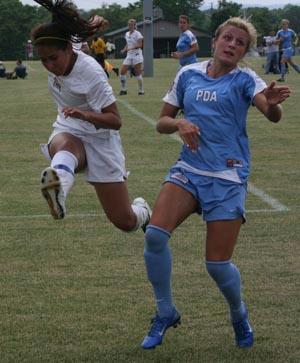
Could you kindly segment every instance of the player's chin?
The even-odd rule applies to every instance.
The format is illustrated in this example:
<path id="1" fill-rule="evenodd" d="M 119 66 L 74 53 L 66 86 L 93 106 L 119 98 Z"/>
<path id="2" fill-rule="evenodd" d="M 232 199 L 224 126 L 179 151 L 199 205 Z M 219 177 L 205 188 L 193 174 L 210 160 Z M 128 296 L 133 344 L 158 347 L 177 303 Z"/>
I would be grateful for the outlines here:
<path id="1" fill-rule="evenodd" d="M 220 61 L 226 66 L 229 67 L 235 67 L 237 64 L 239 60 L 240 59 L 237 59 L 233 57 L 225 56 L 227 57 L 221 57 Z"/>

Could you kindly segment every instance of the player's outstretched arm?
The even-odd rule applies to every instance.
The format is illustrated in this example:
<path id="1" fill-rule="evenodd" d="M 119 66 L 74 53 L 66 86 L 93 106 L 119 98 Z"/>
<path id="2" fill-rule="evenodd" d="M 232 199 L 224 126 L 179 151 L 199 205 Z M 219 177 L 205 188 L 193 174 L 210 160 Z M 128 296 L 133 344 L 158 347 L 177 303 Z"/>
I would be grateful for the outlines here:
<path id="1" fill-rule="evenodd" d="M 268 87 L 263 91 L 258 94 L 254 97 L 254 104 L 258 110 L 264 114 L 266 118 L 273 122 L 279 122 L 282 116 L 282 108 L 280 104 L 286 100 L 290 95 L 291 92 L 288 86 L 276 86 L 276 82 L 272 81 Z"/>

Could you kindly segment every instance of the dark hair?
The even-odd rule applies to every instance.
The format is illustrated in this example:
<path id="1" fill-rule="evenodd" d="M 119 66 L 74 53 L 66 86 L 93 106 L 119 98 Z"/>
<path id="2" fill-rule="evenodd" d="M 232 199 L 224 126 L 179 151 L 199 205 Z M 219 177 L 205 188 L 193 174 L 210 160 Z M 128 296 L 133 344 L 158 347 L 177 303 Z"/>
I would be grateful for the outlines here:
<path id="1" fill-rule="evenodd" d="M 32 39 L 35 45 L 41 45 L 54 46 L 63 49 L 65 49 L 70 41 L 79 43 L 94 35 L 99 27 L 99 24 L 94 24 L 93 19 L 86 20 L 81 17 L 75 5 L 71 2 L 67 0 L 43 0 L 33 0 L 37 3 L 49 10 L 52 14 L 52 22 L 36 26 L 31 32 Z"/>

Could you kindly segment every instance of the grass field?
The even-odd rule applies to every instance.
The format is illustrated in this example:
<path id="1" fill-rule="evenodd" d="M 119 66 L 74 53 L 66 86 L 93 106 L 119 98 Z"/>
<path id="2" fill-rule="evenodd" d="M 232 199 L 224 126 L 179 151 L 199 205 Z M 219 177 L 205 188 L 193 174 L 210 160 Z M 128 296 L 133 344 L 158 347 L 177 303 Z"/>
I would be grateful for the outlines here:
<path id="1" fill-rule="evenodd" d="M 152 292 L 146 278 L 143 257 L 143 233 L 128 234 L 120 232 L 109 223 L 97 201 L 92 187 L 85 183 L 80 174 L 67 202 L 68 216 L 64 221 L 55 221 L 50 218 L 39 189 L 40 171 L 48 165 L 39 151 L 39 143 L 47 141 L 56 112 L 47 89 L 47 75 L 38 62 L 30 62 L 28 80 L 0 80 L 0 164 L 1 168 L 0 193 L 0 362 L 263 362 L 300 362 L 299 296 L 300 244 L 300 142 L 300 76 L 293 71 L 286 77 L 293 93 L 284 106 L 284 119 L 276 125 L 270 123 L 252 108 L 249 115 L 249 133 L 253 158 L 251 183 L 265 193 L 266 198 L 250 193 L 247 203 L 248 215 L 246 224 L 242 229 L 234 258 L 242 273 L 245 300 L 248 304 L 256 338 L 254 349 L 244 351 L 235 348 L 225 303 L 203 267 L 205 224 L 195 215 L 176 230 L 171 241 L 174 262 L 173 275 L 174 299 L 182 315 L 182 325 L 177 329 L 168 331 L 163 345 L 153 351 L 142 351 L 139 345 L 149 326 L 149 321 L 154 311 Z M 165 59 L 155 61 L 155 78 L 145 78 L 146 96 L 137 96 L 137 86 L 134 79 L 129 79 L 129 93 L 117 102 L 124 122 L 121 134 L 130 172 L 129 187 L 131 197 L 144 196 L 152 206 L 165 174 L 179 153 L 180 143 L 166 135 L 158 135 L 149 121 L 157 119 L 162 104 L 161 99 L 170 85 L 177 68 L 177 62 Z M 262 60 L 246 60 L 258 73 L 263 74 Z M 111 75 L 111 83 L 117 95 L 119 87 L 118 77 Z M 268 82 L 275 77 L 263 76 Z M 13 68 L 14 63 L 7 63 L 7 68 Z"/>

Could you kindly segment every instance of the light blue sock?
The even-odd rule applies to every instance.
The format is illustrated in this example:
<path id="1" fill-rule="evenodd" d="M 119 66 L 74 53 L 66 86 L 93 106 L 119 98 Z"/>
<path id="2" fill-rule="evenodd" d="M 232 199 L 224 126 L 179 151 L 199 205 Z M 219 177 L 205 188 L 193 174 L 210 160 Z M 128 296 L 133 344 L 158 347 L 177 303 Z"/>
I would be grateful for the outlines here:
<path id="1" fill-rule="evenodd" d="M 281 79 L 285 80 L 284 79 L 286 71 L 286 68 L 285 63 L 281 63 Z"/>
<path id="2" fill-rule="evenodd" d="M 159 317 L 167 317 L 171 315 L 174 307 L 172 300 L 171 283 L 172 258 L 168 243 L 170 236 L 169 232 L 153 225 L 148 225 L 145 234 L 145 244 L 144 255 L 148 278 L 153 287 Z"/>
<path id="3" fill-rule="evenodd" d="M 246 307 L 242 300 L 241 295 L 241 282 L 239 270 L 237 268 L 230 260 L 226 261 L 217 262 L 213 261 L 206 261 L 206 267 L 209 274 L 214 280 L 226 299 L 228 303 L 230 308 L 231 318 L 232 322 L 236 322 L 242 320 L 247 316 L 247 312 Z"/>

